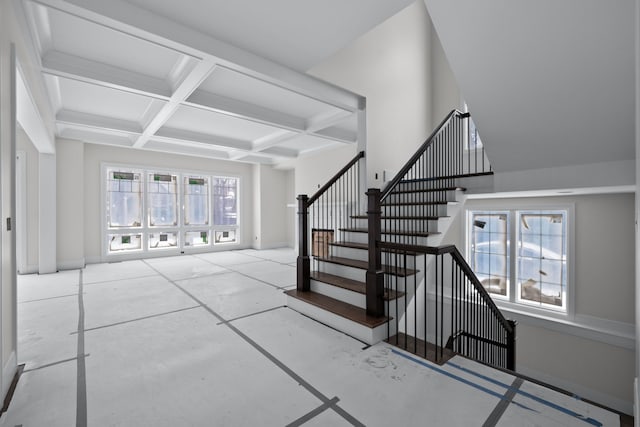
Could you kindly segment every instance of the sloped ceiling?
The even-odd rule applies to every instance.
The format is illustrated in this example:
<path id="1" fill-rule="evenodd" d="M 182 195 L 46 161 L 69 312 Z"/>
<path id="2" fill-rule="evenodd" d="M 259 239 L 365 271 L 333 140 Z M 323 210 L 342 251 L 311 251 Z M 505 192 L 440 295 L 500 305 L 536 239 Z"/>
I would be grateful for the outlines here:
<path id="1" fill-rule="evenodd" d="M 357 114 L 362 98 L 298 72 L 310 67 L 407 5 L 410 1 L 387 2 L 382 0 L 303 2 L 291 0 L 225 2 L 200 0 L 168 1 L 22 0 L 22 5 L 48 94 L 58 136 L 87 142 L 256 163 L 275 164 L 313 151 L 357 143 L 358 127 Z"/>
<path id="2" fill-rule="evenodd" d="M 480 2 L 472 0 L 424 0 L 463 95 L 468 104 L 495 170 L 499 172 L 535 169 L 634 159 L 634 0 L 572 0 L 568 1 L 488 0 Z"/>

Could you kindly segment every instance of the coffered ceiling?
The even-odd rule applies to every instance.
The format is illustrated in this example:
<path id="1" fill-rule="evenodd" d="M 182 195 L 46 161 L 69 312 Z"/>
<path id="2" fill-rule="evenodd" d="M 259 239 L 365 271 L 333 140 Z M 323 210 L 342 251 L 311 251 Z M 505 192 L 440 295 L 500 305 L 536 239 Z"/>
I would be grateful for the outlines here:
<path id="1" fill-rule="evenodd" d="M 275 164 L 311 152 L 358 142 L 358 108 L 363 104 L 363 98 L 314 79 L 292 68 L 311 65 L 409 3 L 405 1 L 388 8 L 382 0 L 362 19 L 364 24 L 348 26 L 336 15 L 338 37 L 330 29 L 332 14 L 325 14 L 310 32 L 300 32 L 300 38 L 315 38 L 305 46 L 297 42 L 283 43 L 283 39 L 295 39 L 299 34 L 287 34 L 291 27 L 267 30 L 278 21 L 261 20 L 261 27 L 240 36 L 242 23 L 256 18 L 253 13 L 241 13 L 251 3 L 259 10 L 266 8 L 260 1 L 235 3 L 195 1 L 177 2 L 113 1 L 113 2 L 42 0 L 22 3 L 49 98 L 57 136 L 87 142 L 256 163 Z M 303 11 L 298 7 L 288 10 L 297 2 L 277 1 L 273 5 L 281 8 L 279 21 L 295 20 Z M 227 23 L 214 32 L 205 30 L 203 16 L 215 12 L 217 21 Z M 170 38 L 169 34 L 189 35 L 192 44 Z M 221 56 L 200 47 L 213 46 L 219 48 Z M 323 27 L 328 41 L 323 43 L 318 27 Z M 259 49 L 272 43 L 262 38 L 271 36 L 275 47 Z M 358 0 L 359 9 L 366 12 L 365 2 Z M 242 48 L 229 44 L 236 37 Z M 135 22 L 143 22 L 146 28 L 135 27 Z M 234 62 L 233 58 L 241 58 L 243 63 Z M 148 28 L 160 28 L 156 33 Z"/>

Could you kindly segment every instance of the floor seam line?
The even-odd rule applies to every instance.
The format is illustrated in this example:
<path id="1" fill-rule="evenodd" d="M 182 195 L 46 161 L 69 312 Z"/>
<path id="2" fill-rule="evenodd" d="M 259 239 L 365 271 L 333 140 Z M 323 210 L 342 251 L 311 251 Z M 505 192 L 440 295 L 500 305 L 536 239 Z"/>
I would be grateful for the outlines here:
<path id="1" fill-rule="evenodd" d="M 57 296 L 45 298 L 31 300 L 23 301 L 19 301 L 18 304 L 24 304 L 36 302 L 46 301 L 55 299 L 64 298 L 74 297 L 78 295 L 77 293 L 73 293 L 75 294 L 70 294 Z"/>
<path id="2" fill-rule="evenodd" d="M 233 325 L 227 322 L 225 325 L 256 350 L 278 367 L 290 377 L 312 394 L 318 398 L 321 402 L 326 403 L 331 400 L 327 397 L 278 359 Z M 220 321 L 225 322 L 224 318 L 209 307 L 188 291 L 174 281 L 167 277 L 143 260 L 148 266 L 156 271 L 167 280 L 175 285 L 179 289 L 198 303 L 206 310 Z M 353 425 L 359 427 L 364 425 L 343 409 L 336 404 L 331 408 L 337 413 Z"/>
<path id="3" fill-rule="evenodd" d="M 86 382 L 85 346 L 84 335 L 84 316 L 85 318 L 83 295 L 83 271 L 82 268 L 79 272 L 78 310 L 79 310 L 78 316 L 77 363 L 77 382 L 76 405 L 76 427 L 87 427 L 87 405 Z"/>
<path id="4" fill-rule="evenodd" d="M 524 382 L 523 378 L 516 377 L 509 388 L 508 388 L 503 397 L 497 404 L 485 422 L 484 421 L 483 427 L 495 427 L 509 406 L 512 402 L 518 391 Z"/>
<path id="5" fill-rule="evenodd" d="M 91 328 L 84 329 L 84 332 L 88 332 L 101 329 L 118 326 L 125 324 L 149 319 L 177 313 L 194 309 L 202 307 L 199 305 L 195 305 L 197 306 L 192 306 L 165 312 L 142 317 L 128 320 L 114 323 L 95 327 Z M 70 335 L 76 334 L 79 332 L 71 332 Z"/>
<path id="6" fill-rule="evenodd" d="M 328 409 L 329 409 L 335 405 L 339 402 L 339 398 L 336 396 L 329 401 L 324 403 L 301 417 L 291 423 L 287 424 L 286 427 L 297 427 L 302 425 L 307 422 L 316 417 Z"/>
<path id="7" fill-rule="evenodd" d="M 248 275 L 240 271 L 236 270 L 232 268 L 226 267 L 203 258 L 199 258 L 204 261 L 209 263 L 215 266 L 225 268 L 232 272 L 236 273 L 242 276 L 259 282 L 267 285 L 276 289 L 280 290 L 284 289 L 284 287 L 280 287 L 271 283 L 265 281 Z M 276 263 L 278 262 L 267 260 L 264 261 L 274 262 Z M 288 285 L 287 287 L 290 286 L 294 286 L 292 285 Z"/>
<path id="8" fill-rule="evenodd" d="M 278 306 L 263 310 L 249 314 L 241 316 L 227 320 L 219 322 L 215 325 L 221 325 L 239 320 L 258 315 L 277 310 L 282 308 L 286 308 L 286 305 L 280 305 L 282 306 Z"/>
<path id="9" fill-rule="evenodd" d="M 55 366 L 66 363 L 71 362 L 78 359 L 77 356 L 71 358 L 59 360 L 59 361 L 49 363 L 32 368 L 26 369 L 23 370 L 23 373 L 27 373 Z M 90 356 L 90 354 L 85 352 L 84 357 L 86 357 Z"/>

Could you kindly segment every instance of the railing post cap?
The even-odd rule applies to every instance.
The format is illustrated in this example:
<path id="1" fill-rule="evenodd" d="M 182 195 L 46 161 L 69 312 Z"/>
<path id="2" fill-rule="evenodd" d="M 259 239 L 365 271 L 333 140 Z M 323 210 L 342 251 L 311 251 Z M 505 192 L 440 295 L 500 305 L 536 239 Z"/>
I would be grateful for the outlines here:
<path id="1" fill-rule="evenodd" d="M 369 195 L 371 192 L 371 194 L 380 193 L 381 190 L 378 188 L 369 188 L 365 194 Z"/>
<path id="2" fill-rule="evenodd" d="M 308 195 L 306 194 L 301 194 L 297 196 L 297 200 L 301 200 L 308 199 Z"/>

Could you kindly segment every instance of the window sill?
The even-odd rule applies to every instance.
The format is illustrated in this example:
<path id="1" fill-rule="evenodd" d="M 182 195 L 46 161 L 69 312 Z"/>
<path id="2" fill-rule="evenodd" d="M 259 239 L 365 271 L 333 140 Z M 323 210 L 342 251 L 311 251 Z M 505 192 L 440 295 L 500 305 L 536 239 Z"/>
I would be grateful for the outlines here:
<path id="1" fill-rule="evenodd" d="M 505 316 L 522 324 L 548 329 L 554 331 L 608 344 L 630 350 L 635 350 L 635 325 L 591 316 L 577 314 L 572 317 L 568 315 L 551 313 L 549 314 L 533 312 L 494 300 Z"/>

